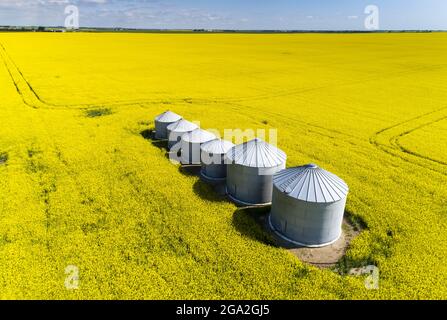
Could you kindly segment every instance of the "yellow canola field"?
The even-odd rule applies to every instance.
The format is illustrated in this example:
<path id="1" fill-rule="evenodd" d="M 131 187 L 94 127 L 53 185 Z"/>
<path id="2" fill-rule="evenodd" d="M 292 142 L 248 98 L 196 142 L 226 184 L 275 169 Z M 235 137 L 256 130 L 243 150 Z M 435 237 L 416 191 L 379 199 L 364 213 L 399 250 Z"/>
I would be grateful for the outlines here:
<path id="1" fill-rule="evenodd" d="M 97 34 L 93 33 L 35 34 L 0 33 L 0 242 L 0 298 L 51 299 L 354 299 L 447 298 L 447 85 L 447 33 L 418 34 Z M 288 166 L 314 162 L 344 179 L 350 187 L 346 214 L 368 227 L 355 239 L 336 270 L 324 270 L 302 263 L 286 250 L 275 247 L 250 214 L 216 195 L 211 188 L 192 175 L 187 175 L 167 160 L 164 149 L 144 138 L 141 133 L 153 128 L 153 117 L 169 108 L 190 120 L 200 120 L 203 128 L 278 129 L 278 146 L 288 154 Z M 345 275 L 348 268 L 374 264 L 380 269 L 380 290 L 366 290 L 363 278 Z M 78 289 L 67 286 L 66 266 L 75 266 L 79 272 Z"/>

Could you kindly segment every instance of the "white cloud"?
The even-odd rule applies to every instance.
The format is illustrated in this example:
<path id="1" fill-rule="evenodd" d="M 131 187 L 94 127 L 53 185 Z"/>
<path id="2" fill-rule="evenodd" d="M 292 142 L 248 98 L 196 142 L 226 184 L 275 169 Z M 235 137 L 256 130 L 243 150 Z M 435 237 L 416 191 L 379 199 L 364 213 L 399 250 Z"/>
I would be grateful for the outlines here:
<path id="1" fill-rule="evenodd" d="M 108 0 L 81 0 L 81 4 L 82 2 L 87 3 L 89 3 L 104 4 L 108 2 Z"/>

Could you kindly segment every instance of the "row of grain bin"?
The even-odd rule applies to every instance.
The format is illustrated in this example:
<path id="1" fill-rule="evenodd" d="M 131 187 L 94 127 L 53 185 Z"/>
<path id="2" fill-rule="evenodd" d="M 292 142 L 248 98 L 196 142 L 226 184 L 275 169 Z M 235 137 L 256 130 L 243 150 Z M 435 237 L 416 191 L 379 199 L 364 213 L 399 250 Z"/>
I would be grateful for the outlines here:
<path id="1" fill-rule="evenodd" d="M 286 169 L 287 155 L 281 150 L 258 138 L 239 145 L 218 138 L 213 134 L 184 119 L 177 114 L 167 111 L 155 119 L 155 139 L 168 139 L 168 147 L 172 148 L 176 144 L 180 146 L 182 164 L 201 165 L 201 178 L 210 183 L 226 183 L 227 196 L 238 205 L 249 206 L 272 205 L 268 221 L 271 229 L 282 238 L 297 245 L 311 247 L 321 247 L 336 242 L 341 235 L 344 212 L 349 189 L 345 182 L 335 175 L 313 164 Z"/>

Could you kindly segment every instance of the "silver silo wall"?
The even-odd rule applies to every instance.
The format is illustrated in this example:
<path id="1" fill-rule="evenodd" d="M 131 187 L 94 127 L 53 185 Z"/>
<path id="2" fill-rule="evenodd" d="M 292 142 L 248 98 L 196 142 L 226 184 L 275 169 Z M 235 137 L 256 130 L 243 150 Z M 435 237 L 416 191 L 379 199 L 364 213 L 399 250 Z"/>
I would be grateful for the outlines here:
<path id="1" fill-rule="evenodd" d="M 219 154 L 208 154 L 202 151 L 201 155 L 202 165 L 201 173 L 207 177 L 214 179 L 225 179 L 227 175 L 227 166 L 225 163 L 225 155 Z"/>
<path id="2" fill-rule="evenodd" d="M 186 133 L 193 131 L 194 130 L 178 132 L 176 131 L 172 131 L 168 129 L 167 128 L 168 140 L 168 149 L 170 149 L 175 145 L 181 141 L 181 137 Z M 181 144 L 178 145 L 178 152 L 180 149 Z"/>
<path id="3" fill-rule="evenodd" d="M 230 196 L 242 204 L 267 204 L 272 202 L 273 179 L 273 175 L 281 170 L 285 169 L 285 163 L 275 167 L 269 168 L 248 167 L 236 164 L 228 164 L 227 169 L 227 190 Z"/>
<path id="4" fill-rule="evenodd" d="M 346 202 L 346 198 L 332 203 L 320 203 L 308 202 L 293 198 L 283 193 L 274 186 L 272 206 L 270 217 L 270 221 L 273 228 L 279 233 L 285 237 L 299 244 L 317 247 L 326 245 L 334 242 L 341 236 L 343 219 Z"/>
<path id="5" fill-rule="evenodd" d="M 164 140 L 168 139 L 168 135 L 167 126 L 172 125 L 170 124 L 174 123 L 178 121 L 170 122 L 163 122 L 155 121 L 155 138 L 160 140 Z"/>
<path id="6" fill-rule="evenodd" d="M 182 164 L 200 165 L 201 163 L 201 143 L 193 142 L 189 142 L 182 140 L 181 143 L 181 160 Z"/>

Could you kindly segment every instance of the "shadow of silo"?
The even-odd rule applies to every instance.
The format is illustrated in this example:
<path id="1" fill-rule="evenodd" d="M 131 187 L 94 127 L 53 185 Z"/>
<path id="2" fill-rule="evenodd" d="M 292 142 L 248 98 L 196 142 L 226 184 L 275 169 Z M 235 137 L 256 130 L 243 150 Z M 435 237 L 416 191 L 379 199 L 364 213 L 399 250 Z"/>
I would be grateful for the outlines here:
<path id="1" fill-rule="evenodd" d="M 247 208 L 238 208 L 234 213 L 232 222 L 234 227 L 244 236 L 256 241 L 272 246 L 277 246 L 274 239 L 265 227 L 267 218 L 270 211 L 270 207 L 251 207 Z"/>
<path id="2" fill-rule="evenodd" d="M 155 130 L 153 129 L 146 129 L 142 131 L 141 130 L 140 134 L 144 139 L 149 140 L 155 140 L 154 138 Z"/>
<path id="3" fill-rule="evenodd" d="M 156 147 L 161 150 L 167 150 L 167 140 L 159 140 L 155 139 L 155 130 L 153 129 L 148 129 L 141 131 L 140 134 L 144 139 L 150 141 L 152 145 Z"/>
<path id="4" fill-rule="evenodd" d="M 200 165 L 182 165 L 179 167 L 179 171 L 183 174 L 189 176 L 198 176 L 200 175 L 201 167 Z"/>
<path id="5" fill-rule="evenodd" d="M 228 202 L 226 195 L 225 189 L 225 185 L 219 184 L 221 185 L 212 185 L 208 184 L 201 180 L 199 180 L 194 184 L 193 188 L 194 192 L 201 198 L 208 201 L 217 202 Z"/>

